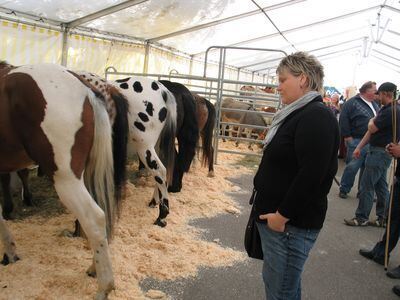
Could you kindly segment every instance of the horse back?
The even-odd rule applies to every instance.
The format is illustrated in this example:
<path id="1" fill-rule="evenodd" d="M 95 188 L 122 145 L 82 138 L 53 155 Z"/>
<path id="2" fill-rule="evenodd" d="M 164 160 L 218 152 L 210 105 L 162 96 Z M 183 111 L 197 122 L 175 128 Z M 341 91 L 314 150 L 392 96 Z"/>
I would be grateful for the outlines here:
<path id="1" fill-rule="evenodd" d="M 65 164 L 70 167 L 79 179 L 81 175 L 91 147 L 94 127 L 93 110 L 87 99 L 88 91 L 80 82 L 71 76 L 66 69 L 56 65 L 46 64 L 24 66 L 15 68 L 2 78 L 1 99 L 5 109 L 5 113 L 8 117 L 8 122 L 1 126 L 5 130 L 9 130 L 9 135 L 12 139 L 7 141 L 7 150 L 11 151 L 13 147 L 18 147 L 24 150 L 26 155 L 33 161 L 41 166 L 42 170 L 51 178 L 58 168 L 57 164 Z M 57 153 L 59 161 L 55 159 Z"/>

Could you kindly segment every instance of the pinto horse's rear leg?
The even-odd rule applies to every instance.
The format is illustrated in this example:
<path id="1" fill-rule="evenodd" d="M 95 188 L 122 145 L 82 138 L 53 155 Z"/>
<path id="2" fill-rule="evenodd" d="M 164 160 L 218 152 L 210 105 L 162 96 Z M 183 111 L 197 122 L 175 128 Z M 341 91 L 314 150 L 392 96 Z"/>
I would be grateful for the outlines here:
<path id="1" fill-rule="evenodd" d="M 111 263 L 106 233 L 106 223 L 104 213 L 92 198 L 84 185 L 83 180 L 79 180 L 72 174 L 54 175 L 55 188 L 62 202 L 78 219 L 87 236 L 94 253 L 93 261 L 94 265 L 89 268 L 90 275 L 94 275 L 94 270 L 96 271 L 99 288 L 95 299 L 107 299 L 107 295 L 115 288 Z"/>
<path id="2" fill-rule="evenodd" d="M 2 209 L 0 205 L 0 236 L 4 246 L 5 252 L 3 258 L 0 262 L 1 264 L 5 265 L 16 262 L 19 258 L 16 254 L 16 245 L 13 237 L 7 227 L 5 221 L 2 216 Z"/>
<path id="3" fill-rule="evenodd" d="M 148 149 L 143 149 L 142 147 L 138 149 L 138 153 L 140 160 L 144 163 L 146 167 L 152 174 L 156 182 L 156 186 L 153 194 L 153 198 L 149 204 L 151 206 L 159 201 L 159 216 L 154 224 L 158 225 L 162 227 L 166 226 L 166 222 L 165 219 L 169 212 L 169 207 L 167 185 L 166 169 L 159 158 L 154 148 Z"/>
<path id="4" fill-rule="evenodd" d="M 10 184 L 11 178 L 10 173 L 3 173 L 5 174 L 0 174 L 0 178 L 2 187 L 3 195 L 3 199 L 4 207 L 2 213 L 2 217 L 7 220 L 11 218 L 11 214 L 13 210 L 13 202 L 10 188 Z"/>

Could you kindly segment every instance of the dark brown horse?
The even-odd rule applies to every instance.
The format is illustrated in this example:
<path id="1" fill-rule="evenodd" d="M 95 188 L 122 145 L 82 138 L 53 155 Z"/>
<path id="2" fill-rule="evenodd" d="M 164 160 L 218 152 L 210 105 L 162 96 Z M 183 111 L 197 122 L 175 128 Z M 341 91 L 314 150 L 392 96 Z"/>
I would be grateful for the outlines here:
<path id="1" fill-rule="evenodd" d="M 202 145 L 202 166 L 208 165 L 209 172 L 208 173 L 208 177 L 214 177 L 214 156 L 213 158 L 214 151 L 212 143 L 214 131 L 216 120 L 216 113 L 214 105 L 206 99 L 192 92 L 192 94 L 196 102 L 196 114 Z"/>
<path id="2" fill-rule="evenodd" d="M 182 181 L 184 173 L 188 172 L 193 159 L 195 155 L 196 147 L 199 137 L 199 129 L 196 116 L 196 104 L 194 98 L 189 90 L 182 84 L 165 80 L 159 80 L 175 97 L 177 106 L 177 116 L 176 137 L 178 141 L 178 150 L 176 153 L 175 163 L 172 182 L 168 189 L 169 192 L 179 192 L 182 187 Z"/>
<path id="3" fill-rule="evenodd" d="M 126 163 L 124 159 L 114 160 L 113 155 L 117 157 L 126 151 L 126 145 L 121 144 L 113 146 L 111 126 L 104 102 L 104 98 L 95 90 L 87 86 L 76 76 L 61 66 L 49 64 L 31 65 L 16 67 L 0 62 L 0 173 L 7 173 L 25 168 L 34 164 L 39 165 L 44 174 L 52 180 L 61 202 L 76 216 L 86 233 L 94 253 L 93 262 L 87 273 L 91 275 L 97 274 L 98 282 L 97 299 L 105 299 L 114 286 L 113 272 L 109 255 L 107 236 L 111 234 L 116 215 L 121 186 L 123 182 L 115 182 L 115 178 L 124 179 L 119 175 L 114 177 L 114 174 L 124 173 Z M 16 253 L 16 244 L 2 216 L 0 206 L 0 236 L 4 245 L 5 252 L 2 264 L 13 263 L 19 259 Z M 126 140 L 127 128 L 122 126 L 114 134 L 123 136 L 117 140 Z M 127 111 L 116 117 L 126 118 Z M 128 124 L 124 121 L 120 124 Z"/>

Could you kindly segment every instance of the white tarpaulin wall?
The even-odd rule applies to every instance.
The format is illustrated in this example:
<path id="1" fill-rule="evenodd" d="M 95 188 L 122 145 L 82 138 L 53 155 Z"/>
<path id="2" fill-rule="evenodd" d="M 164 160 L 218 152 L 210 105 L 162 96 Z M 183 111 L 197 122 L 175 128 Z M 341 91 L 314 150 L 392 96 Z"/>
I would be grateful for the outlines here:
<path id="1" fill-rule="evenodd" d="M 217 0 L 207 1 L 185 0 L 107 0 L 85 1 L 75 0 L 0 0 L 0 19 L 34 23 L 44 26 L 44 29 L 33 29 L 23 24 L 0 26 L 1 45 L 0 50 L 0 59 L 5 59 L 15 64 L 42 62 L 62 62 L 63 32 L 66 27 L 69 31 L 67 66 L 73 68 L 83 68 L 102 74 L 105 66 L 112 65 L 117 67 L 118 71 L 141 72 L 148 61 L 147 72 L 152 73 L 169 73 L 172 69 L 182 73 L 190 73 L 190 58 L 193 58 L 192 74 L 201 75 L 201 65 L 195 61 L 203 61 L 205 49 L 213 45 L 280 49 L 289 53 L 300 50 L 309 51 L 318 57 L 326 68 L 326 84 L 342 87 L 367 80 L 386 81 L 398 81 L 400 66 L 399 54 L 400 34 L 400 4 L 398 0 L 249 0 Z M 273 74 L 281 56 L 269 53 L 238 51 L 229 51 L 226 63 L 241 70 L 240 80 L 263 81 L 265 74 Z M 209 59 L 215 61 L 219 59 L 219 51 L 210 51 Z M 228 78 L 237 79 L 237 70 L 226 71 Z M 209 67 L 210 76 L 216 76 L 216 67 Z M 86 36 L 105 37 L 108 41 L 97 40 Z M 76 37 L 76 33 L 85 34 L 86 38 Z M 173 51 L 162 51 L 167 48 Z M 145 48 L 148 43 L 150 50 Z"/>

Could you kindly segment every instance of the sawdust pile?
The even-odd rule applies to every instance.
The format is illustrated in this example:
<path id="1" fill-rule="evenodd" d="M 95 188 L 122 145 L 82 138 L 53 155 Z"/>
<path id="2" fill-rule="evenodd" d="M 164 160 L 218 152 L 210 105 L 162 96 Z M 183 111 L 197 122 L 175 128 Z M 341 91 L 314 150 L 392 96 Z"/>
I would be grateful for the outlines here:
<path id="1" fill-rule="evenodd" d="M 239 214 L 241 210 L 234 201 L 227 196 L 226 192 L 240 192 L 240 188 L 225 179 L 255 171 L 236 163 L 244 157 L 230 154 L 218 154 L 219 164 L 215 166 L 216 177 L 212 178 L 207 177 L 207 170 L 196 164 L 184 178 L 182 193 L 170 194 L 170 213 L 167 218 L 168 225 L 164 229 L 152 224 L 158 216 L 158 208 L 149 208 L 147 204 L 151 200 L 154 183 L 148 183 L 144 186 L 129 184 L 120 219 L 116 227 L 115 236 L 110 247 L 117 290 L 110 295 L 110 299 L 168 299 L 167 295 L 160 291 L 151 290 L 146 293 L 139 288 L 140 281 L 148 277 L 163 280 L 195 276 L 200 267 L 210 267 L 229 266 L 245 258 L 243 253 L 222 246 L 214 242 L 208 242 L 201 239 L 202 230 L 189 225 L 189 221 L 197 218 L 212 217 L 222 213 Z M 97 288 L 96 280 L 88 277 L 85 272 L 91 263 L 92 255 L 87 242 L 80 238 L 73 239 L 59 235 L 65 229 L 73 230 L 74 217 L 67 213 L 57 216 L 48 217 L 36 216 L 19 221 L 6 222 L 16 239 L 20 261 L 6 267 L 0 267 L 0 299 L 92 299 Z"/>

